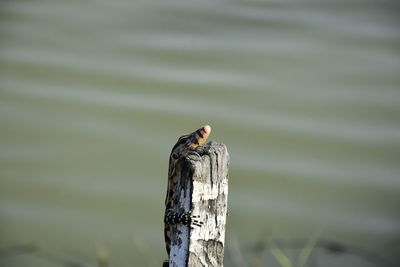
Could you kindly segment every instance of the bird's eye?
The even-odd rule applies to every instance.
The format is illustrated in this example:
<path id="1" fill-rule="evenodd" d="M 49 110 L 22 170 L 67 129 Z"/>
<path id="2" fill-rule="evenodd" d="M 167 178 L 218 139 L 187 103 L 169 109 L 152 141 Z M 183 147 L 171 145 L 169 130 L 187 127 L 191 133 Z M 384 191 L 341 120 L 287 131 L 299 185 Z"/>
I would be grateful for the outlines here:
<path id="1" fill-rule="evenodd" d="M 175 159 L 179 158 L 178 157 L 178 155 L 174 153 L 173 155 L 172 153 L 172 158 Z"/>

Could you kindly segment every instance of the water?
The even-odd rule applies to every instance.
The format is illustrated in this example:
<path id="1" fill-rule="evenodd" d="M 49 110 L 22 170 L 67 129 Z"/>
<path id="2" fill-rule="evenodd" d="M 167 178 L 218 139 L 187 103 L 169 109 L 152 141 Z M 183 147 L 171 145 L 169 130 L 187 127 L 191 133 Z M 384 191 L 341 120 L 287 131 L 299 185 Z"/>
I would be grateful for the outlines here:
<path id="1" fill-rule="evenodd" d="M 13 254 L 3 249 L 0 264 L 6 266 L 66 266 L 75 263 L 96 266 L 96 254 L 108 254 L 111 266 L 158 266 L 165 257 L 162 232 L 163 205 L 169 152 L 178 137 L 205 124 L 213 126 L 212 140 L 223 142 L 228 146 L 231 156 L 228 231 L 228 244 L 238 243 L 246 260 L 251 261 L 251 250 L 260 238 L 273 240 L 295 264 L 299 252 L 279 244 L 283 240 L 306 240 L 312 237 L 331 240 L 376 254 L 392 262 L 398 261 L 400 226 L 400 163 L 400 107 L 399 4 L 395 1 L 213 1 L 59 1 L 33 0 L 27 1 L 3 1 L 0 6 L 0 69 L 0 247 L 5 248 L 34 242 L 40 252 Z M 306 266 L 374 266 L 369 258 L 348 253 L 333 255 L 316 248 Z M 280 266 L 268 251 L 261 256 L 269 266 Z M 228 250 L 225 266 L 234 266 L 234 252 Z"/>

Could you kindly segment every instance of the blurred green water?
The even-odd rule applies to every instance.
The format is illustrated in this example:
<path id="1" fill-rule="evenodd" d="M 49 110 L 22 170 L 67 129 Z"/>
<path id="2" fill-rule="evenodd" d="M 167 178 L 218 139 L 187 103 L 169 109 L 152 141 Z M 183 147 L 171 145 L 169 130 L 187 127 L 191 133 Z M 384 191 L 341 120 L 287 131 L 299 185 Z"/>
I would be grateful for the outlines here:
<path id="1" fill-rule="evenodd" d="M 105 246 L 109 252 L 111 266 L 158 266 L 165 257 L 162 232 L 162 220 L 168 158 L 171 147 L 180 135 L 207 123 L 214 128 L 210 139 L 226 143 L 231 155 L 228 236 L 236 238 L 245 251 L 264 233 L 273 238 L 307 238 L 318 230 L 320 236 L 374 252 L 394 262 L 398 260 L 400 228 L 400 166 L 399 15 L 400 5 L 395 1 L 195 1 L 35 1 L 3 1 L 0 5 L 0 247 L 5 247 L 35 241 L 44 252 L 38 256 L 26 254 L 2 258 L 0 264 L 6 266 L 69 266 L 61 260 L 75 260 L 92 266 L 96 264 L 96 247 Z M 373 266 L 367 260 L 349 256 L 329 257 L 322 255 L 314 266 Z M 271 256 L 265 256 L 272 266 L 278 266 Z M 234 266 L 227 258 L 226 266 Z"/>

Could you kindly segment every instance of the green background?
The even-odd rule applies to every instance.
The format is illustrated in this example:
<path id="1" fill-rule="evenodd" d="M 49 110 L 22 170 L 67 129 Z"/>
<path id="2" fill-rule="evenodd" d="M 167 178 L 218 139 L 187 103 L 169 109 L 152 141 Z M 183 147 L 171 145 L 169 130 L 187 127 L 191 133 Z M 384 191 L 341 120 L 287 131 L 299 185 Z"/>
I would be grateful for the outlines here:
<path id="1" fill-rule="evenodd" d="M 179 136 L 206 124 L 212 127 L 211 140 L 226 143 L 231 156 L 226 258 L 225 266 L 274 266 L 375 266 L 377 256 L 381 265 L 399 262 L 400 228 L 400 90 L 400 55 L 399 4 L 395 1 L 169 1 L 87 1 L 20 0 L 0 2 L 0 266 L 96 266 L 98 258 L 105 257 L 111 266 L 159 266 L 166 255 L 163 242 L 162 221 L 170 150 Z M 344 253 L 333 253 L 312 245 L 315 240 L 333 240 L 349 250 Z M 314 250 L 303 265 L 300 255 L 308 245 Z"/>

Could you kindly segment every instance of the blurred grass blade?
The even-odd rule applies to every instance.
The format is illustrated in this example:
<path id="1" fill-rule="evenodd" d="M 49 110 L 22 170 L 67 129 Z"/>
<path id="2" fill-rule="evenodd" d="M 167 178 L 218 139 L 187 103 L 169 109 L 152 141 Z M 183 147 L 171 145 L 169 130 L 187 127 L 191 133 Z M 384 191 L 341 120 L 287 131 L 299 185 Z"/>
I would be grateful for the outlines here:
<path id="1" fill-rule="evenodd" d="M 292 264 L 290 260 L 283 252 L 280 248 L 279 248 L 270 240 L 269 242 L 268 240 L 268 245 L 270 253 L 272 254 L 279 264 L 283 267 L 292 267 Z"/>
<path id="2" fill-rule="evenodd" d="M 95 246 L 96 248 L 96 253 L 98 265 L 98 267 L 108 267 L 109 265 L 109 253 L 107 248 L 104 243 L 100 242 L 96 242 Z"/>
<path id="3" fill-rule="evenodd" d="M 314 249 L 317 242 L 321 234 L 321 229 L 319 228 L 311 234 L 304 247 L 301 251 L 297 259 L 296 264 L 297 262 L 296 266 L 301 267 L 306 263 L 308 259 L 311 254 L 312 250 Z"/>

